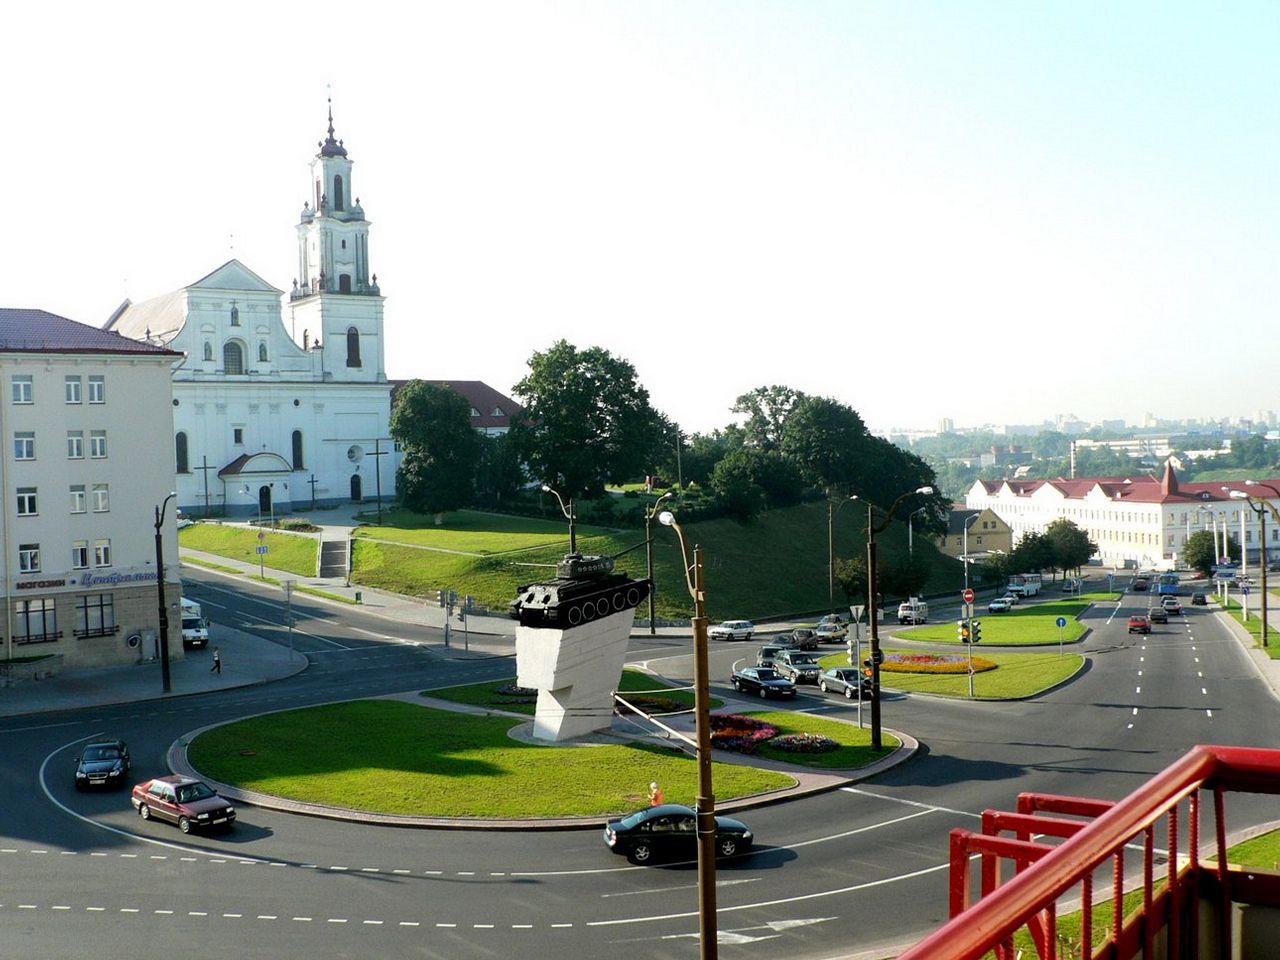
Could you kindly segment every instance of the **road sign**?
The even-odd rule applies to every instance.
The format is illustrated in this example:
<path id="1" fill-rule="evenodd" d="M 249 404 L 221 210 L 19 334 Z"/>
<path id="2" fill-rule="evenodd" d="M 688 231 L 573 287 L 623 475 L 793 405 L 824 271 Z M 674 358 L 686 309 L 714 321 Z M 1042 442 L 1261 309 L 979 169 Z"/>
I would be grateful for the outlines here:
<path id="1" fill-rule="evenodd" d="M 865 611 L 865 605 L 856 605 L 858 606 L 851 605 L 850 610 L 855 623 L 860 623 L 861 620 Z"/>
<path id="2" fill-rule="evenodd" d="M 1250 593 L 1250 589 L 1248 585 L 1243 585 L 1241 589 L 1244 594 L 1247 595 Z"/>
<path id="3" fill-rule="evenodd" d="M 970 588 L 965 588 L 962 594 L 962 598 L 966 604 L 971 604 L 974 602 L 975 596 L 974 590 Z"/>
<path id="4" fill-rule="evenodd" d="M 265 538 L 265 531 L 259 530 L 257 534 L 257 538 L 261 543 Z"/>
<path id="5" fill-rule="evenodd" d="M 269 547 L 266 545 L 260 545 L 255 548 L 257 555 L 266 555 L 269 551 Z"/>
<path id="6" fill-rule="evenodd" d="M 1065 628 L 1067 624 L 1067 620 L 1064 616 L 1059 616 L 1056 620 L 1056 624 L 1059 629 Z"/>

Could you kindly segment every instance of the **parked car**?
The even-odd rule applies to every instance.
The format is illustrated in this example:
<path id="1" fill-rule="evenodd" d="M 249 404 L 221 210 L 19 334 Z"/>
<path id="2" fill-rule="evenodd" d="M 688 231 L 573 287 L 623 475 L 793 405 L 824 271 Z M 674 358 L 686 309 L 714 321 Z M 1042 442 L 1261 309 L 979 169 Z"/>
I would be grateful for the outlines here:
<path id="1" fill-rule="evenodd" d="M 818 647 L 818 637 L 815 631 L 810 628 L 800 628 L 793 631 L 791 635 L 792 645 L 796 648 L 802 650 L 816 650 Z"/>
<path id="2" fill-rule="evenodd" d="M 79 757 L 77 757 L 74 777 L 75 787 L 80 790 L 92 787 L 119 787 L 124 785 L 131 763 L 127 744 L 119 738 L 103 738 L 93 740 L 85 744 Z"/>
<path id="3" fill-rule="evenodd" d="M 988 604 L 988 613 L 998 613 L 1009 612 L 1012 608 L 1012 603 L 1009 597 L 993 598 Z"/>
<path id="4" fill-rule="evenodd" d="M 1128 618 L 1128 632 L 1131 634 L 1136 632 L 1142 634 L 1149 634 L 1151 631 L 1151 621 L 1144 615 L 1135 615 Z"/>
<path id="5" fill-rule="evenodd" d="M 144 820 L 155 818 L 176 824 L 183 833 L 190 833 L 193 829 L 220 826 L 230 827 L 235 821 L 236 813 L 231 804 L 202 781 L 179 775 L 171 775 L 145 781 L 132 787 L 131 803 Z"/>
<path id="6" fill-rule="evenodd" d="M 849 616 L 842 613 L 837 612 L 827 614 L 820 618 L 819 623 L 835 623 L 847 626 L 850 621 Z"/>
<path id="7" fill-rule="evenodd" d="M 708 635 L 710 639 L 721 640 L 746 641 L 752 638 L 755 628 L 752 622 L 744 620 L 732 620 L 723 622 L 708 629 Z"/>
<path id="8" fill-rule="evenodd" d="M 1168 612 L 1161 606 L 1151 608 L 1147 616 L 1151 623 L 1168 623 Z"/>
<path id="9" fill-rule="evenodd" d="M 1207 605 L 1208 601 L 1207 595 L 1205 593 L 1197 592 L 1192 594 L 1191 599 L 1191 605 Z"/>
<path id="10" fill-rule="evenodd" d="M 775 659 L 773 667 L 778 674 L 796 683 L 817 683 L 820 671 L 817 659 L 812 654 L 796 650 L 782 651 Z"/>
<path id="11" fill-rule="evenodd" d="M 695 811 L 687 806 L 672 804 L 663 804 L 638 811 L 623 819 L 607 821 L 604 831 L 604 841 L 613 852 L 624 855 L 633 863 L 642 864 L 665 859 L 693 860 L 697 858 L 698 842 Z M 729 857 L 749 852 L 753 842 L 752 832 L 743 822 L 732 818 L 716 816 L 716 857 Z"/>
<path id="12" fill-rule="evenodd" d="M 828 621 L 818 623 L 813 629 L 819 642 L 839 642 L 847 637 L 848 629 L 844 624 Z"/>
<path id="13" fill-rule="evenodd" d="M 824 671 L 819 675 L 818 684 L 820 690 L 842 693 L 848 699 L 860 698 L 869 700 L 872 696 L 872 687 L 871 678 L 864 676 L 857 667 L 836 667 Z"/>
<path id="14" fill-rule="evenodd" d="M 777 671 L 770 667 L 745 667 L 735 669 L 731 677 L 731 682 L 736 691 L 743 693 L 757 693 L 762 699 L 770 696 L 787 697 L 794 697 L 796 693 L 796 686 L 794 682 L 779 675 Z"/>

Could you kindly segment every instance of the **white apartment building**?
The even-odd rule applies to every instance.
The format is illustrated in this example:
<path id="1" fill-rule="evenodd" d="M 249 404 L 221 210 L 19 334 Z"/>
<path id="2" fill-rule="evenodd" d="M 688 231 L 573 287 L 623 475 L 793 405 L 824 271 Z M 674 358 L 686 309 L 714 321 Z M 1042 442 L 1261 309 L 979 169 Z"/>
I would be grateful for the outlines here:
<path id="1" fill-rule="evenodd" d="M 1171 463 L 1167 463 L 1162 477 L 1146 476 L 1039 480 L 976 481 L 965 498 L 969 509 L 989 509 L 1011 526 L 1015 543 L 1028 532 L 1043 532 L 1055 519 L 1066 518 L 1084 530 L 1099 547 L 1097 558 L 1105 566 L 1170 569 L 1178 565 L 1186 540 L 1195 532 L 1209 529 L 1219 537 L 1234 536 L 1243 547 L 1247 564 L 1256 563 L 1263 552 L 1268 560 L 1280 557 L 1280 526 L 1269 512 L 1264 546 L 1260 538 L 1261 523 L 1251 505 L 1230 495 L 1230 490 L 1244 491 L 1280 510 L 1280 479 L 1263 481 L 1249 487 L 1242 483 L 1206 482 L 1179 483 Z"/>
<path id="2" fill-rule="evenodd" d="M 172 370 L 182 355 L 39 310 L 0 308 L 0 431 L 4 443 L 1 516 L 5 610 L 3 658 L 9 660 L 57 654 L 65 667 L 132 663 L 158 656 L 159 615 L 155 542 L 155 510 L 174 488 L 170 438 L 173 429 Z M 172 629 L 171 660 L 182 657 L 179 608 L 180 590 L 174 505 L 170 501 L 162 531 L 168 616 Z"/>
<path id="3" fill-rule="evenodd" d="M 390 388 L 385 371 L 382 296 L 369 262 L 368 223 L 352 182 L 353 164 L 342 141 L 336 140 L 330 111 L 328 135 L 311 161 L 310 182 L 296 229 L 298 248 L 297 272 L 288 299 L 288 326 L 282 315 L 283 292 L 234 259 L 186 287 L 137 304 L 125 301 L 105 327 L 139 341 L 161 344 L 186 356 L 173 375 L 173 429 L 169 435 L 170 464 L 176 469 L 178 501 L 192 515 L 281 515 L 292 508 L 392 496 L 399 456 L 389 435 Z"/>

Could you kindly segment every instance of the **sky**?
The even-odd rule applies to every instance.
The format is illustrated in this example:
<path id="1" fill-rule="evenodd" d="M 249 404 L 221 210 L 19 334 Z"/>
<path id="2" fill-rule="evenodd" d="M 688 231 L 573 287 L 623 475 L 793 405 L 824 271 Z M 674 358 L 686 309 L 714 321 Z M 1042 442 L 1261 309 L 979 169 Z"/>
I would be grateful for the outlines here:
<path id="1" fill-rule="evenodd" d="M 363 3 L 68 3 L 8 10 L 0 76 L 5 230 L 0 232 L 0 306 L 40 308 L 99 326 L 126 297 L 138 302 L 194 282 L 233 256 L 284 291 L 297 273 L 296 227 L 331 94 L 336 130 L 354 162 L 352 190 L 370 219 L 370 260 L 384 294 L 388 376 L 480 380 L 509 393 L 533 355 L 562 337 L 582 348 L 598 345 L 633 363 L 654 404 L 690 433 L 726 426 L 737 395 L 775 382 L 850 404 L 874 430 L 1037 422 L 1067 413 L 1087 420 L 1237 416 L 1278 408 L 1272 331 L 1280 298 L 1280 5 L 1267 2 L 780 2 L 683 0 Z"/>

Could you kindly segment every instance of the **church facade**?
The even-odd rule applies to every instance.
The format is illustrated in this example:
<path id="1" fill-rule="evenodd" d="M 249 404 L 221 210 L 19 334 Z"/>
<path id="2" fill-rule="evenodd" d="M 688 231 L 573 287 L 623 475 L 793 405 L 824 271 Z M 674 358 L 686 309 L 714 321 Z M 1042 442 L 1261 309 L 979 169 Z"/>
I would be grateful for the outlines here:
<path id="1" fill-rule="evenodd" d="M 286 294 L 234 258 L 188 286 L 137 304 L 126 301 L 107 322 L 106 329 L 186 355 L 174 371 L 172 452 L 181 509 L 196 516 L 277 516 L 297 508 L 391 497 L 398 460 L 389 432 L 391 386 L 386 378 L 382 296 L 369 260 L 369 223 L 353 190 L 353 164 L 342 141 L 335 139 L 331 110 L 327 135 L 310 165 L 312 179 L 297 227 L 298 271 L 287 297 L 287 327 L 284 312 Z"/>

